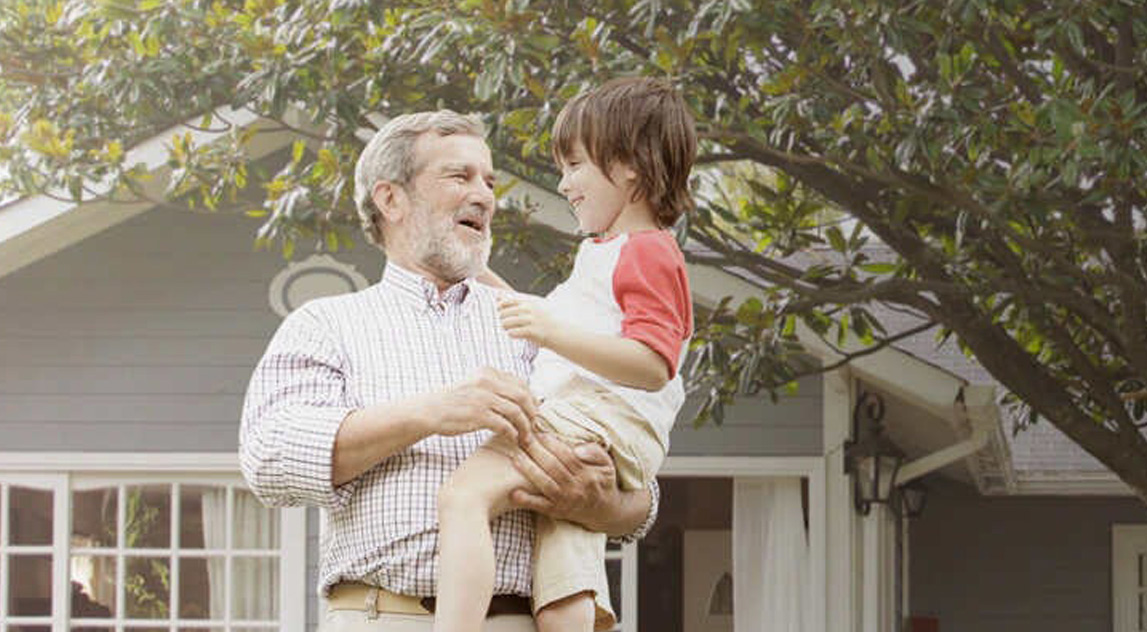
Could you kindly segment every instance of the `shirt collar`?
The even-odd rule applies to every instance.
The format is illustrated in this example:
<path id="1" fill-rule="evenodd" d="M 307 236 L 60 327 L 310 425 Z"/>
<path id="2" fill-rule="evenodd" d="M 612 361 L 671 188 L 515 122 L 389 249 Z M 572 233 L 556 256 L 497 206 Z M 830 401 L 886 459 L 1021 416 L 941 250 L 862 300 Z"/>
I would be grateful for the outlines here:
<path id="1" fill-rule="evenodd" d="M 453 285 L 440 292 L 436 284 L 419 273 L 410 270 L 390 261 L 386 262 L 380 284 L 390 288 L 420 305 L 431 308 L 438 307 L 443 307 L 450 304 L 461 305 L 469 295 L 475 281 L 469 278 Z"/>

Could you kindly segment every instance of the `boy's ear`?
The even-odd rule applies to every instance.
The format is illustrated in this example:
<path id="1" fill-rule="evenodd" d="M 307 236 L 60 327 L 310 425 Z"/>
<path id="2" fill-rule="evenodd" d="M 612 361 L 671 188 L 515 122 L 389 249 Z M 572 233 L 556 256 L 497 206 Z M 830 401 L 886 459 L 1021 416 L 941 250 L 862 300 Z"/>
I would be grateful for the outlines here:
<path id="1" fill-rule="evenodd" d="M 627 181 L 631 183 L 636 182 L 638 178 L 637 172 L 633 168 L 626 164 L 620 163 L 621 171 L 623 178 Z"/>
<path id="2" fill-rule="evenodd" d="M 388 181 L 380 181 L 375 184 L 371 192 L 371 197 L 375 205 L 386 221 L 392 223 L 400 220 L 406 213 L 408 199 L 404 191 L 400 186 Z"/>
<path id="3" fill-rule="evenodd" d="M 631 167 L 624 163 L 618 163 L 618 169 L 615 171 L 615 175 L 620 175 L 626 186 L 630 187 L 630 202 L 639 202 L 641 198 L 636 187 L 638 180 L 638 173 Z"/>

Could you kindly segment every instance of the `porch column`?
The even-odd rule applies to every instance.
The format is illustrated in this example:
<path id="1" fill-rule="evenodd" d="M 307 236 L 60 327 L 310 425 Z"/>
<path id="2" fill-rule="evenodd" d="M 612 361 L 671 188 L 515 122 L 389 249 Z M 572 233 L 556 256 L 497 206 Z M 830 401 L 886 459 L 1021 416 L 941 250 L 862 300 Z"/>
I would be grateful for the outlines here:
<path id="1" fill-rule="evenodd" d="M 859 632 L 861 611 L 860 586 L 860 534 L 857 517 L 853 504 L 851 481 L 844 470 L 844 444 L 851 430 L 851 413 L 853 398 L 852 378 L 846 366 L 823 375 L 823 428 L 825 461 L 827 548 L 825 576 L 827 611 L 825 615 L 825 630 L 836 632 Z"/>

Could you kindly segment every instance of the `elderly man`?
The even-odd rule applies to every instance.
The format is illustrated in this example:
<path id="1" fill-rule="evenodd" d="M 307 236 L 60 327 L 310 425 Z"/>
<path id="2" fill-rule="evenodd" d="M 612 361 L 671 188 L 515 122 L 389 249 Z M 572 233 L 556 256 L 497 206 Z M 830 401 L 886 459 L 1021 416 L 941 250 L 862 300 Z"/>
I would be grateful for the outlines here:
<path id="1" fill-rule="evenodd" d="M 328 599 L 329 613 L 323 630 L 431 630 L 436 586 L 436 493 L 441 484 L 492 432 L 515 438 L 524 450 L 515 462 L 540 493 L 516 490 L 513 504 L 617 536 L 647 530 L 655 515 L 656 489 L 625 493 L 617 488 L 611 461 L 598 446 L 571 447 L 530 430 L 537 404 L 525 383 L 535 349 L 505 333 L 498 321 L 494 290 L 474 280 L 485 271 L 491 243 L 490 224 L 495 211 L 493 162 L 480 121 L 447 110 L 399 116 L 386 124 L 365 147 L 356 168 L 356 202 L 367 238 L 387 252 L 381 282 L 361 292 L 309 302 L 285 319 L 255 371 L 245 401 L 240 442 L 241 470 L 254 493 L 268 506 L 315 505 L 326 510 L 328 529 L 321 553 L 320 590 Z M 528 511 L 512 511 L 495 520 L 492 528 L 497 569 L 486 630 L 534 630 L 529 605 L 533 521 Z"/>

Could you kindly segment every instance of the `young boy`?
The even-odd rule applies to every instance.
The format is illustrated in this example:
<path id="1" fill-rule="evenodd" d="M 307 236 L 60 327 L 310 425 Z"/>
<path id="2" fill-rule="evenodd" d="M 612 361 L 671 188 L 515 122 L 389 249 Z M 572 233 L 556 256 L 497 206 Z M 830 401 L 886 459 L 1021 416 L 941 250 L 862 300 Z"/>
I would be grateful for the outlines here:
<path id="1" fill-rule="evenodd" d="M 558 116 L 553 130 L 554 156 L 563 173 L 558 189 L 572 204 L 581 232 L 596 235 L 580 244 L 571 276 L 542 301 L 520 295 L 504 298 L 498 311 L 509 336 L 530 340 L 539 346 L 530 388 L 542 401 L 535 423 L 539 430 L 559 433 L 570 442 L 598 441 L 610 452 L 622 489 L 642 489 L 657 471 L 668 448 L 668 434 L 685 396 L 678 370 L 692 332 L 692 306 L 684 260 L 669 227 L 692 206 L 687 183 L 696 150 L 695 128 L 681 96 L 666 82 L 645 77 L 613 80 L 570 101 Z M 517 447 L 508 439 L 494 438 L 463 463 L 439 492 L 440 553 L 435 627 L 437 632 L 478 632 L 491 596 L 494 568 L 489 521 L 509 508 L 510 491 L 530 485 L 511 463 Z M 536 530 L 533 595 L 537 627 L 543 632 L 602 630 L 614 626 L 604 565 L 605 536 L 566 522 L 538 516 Z"/>

